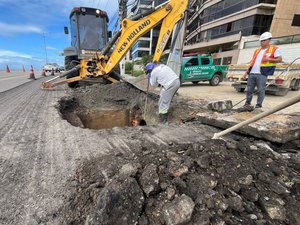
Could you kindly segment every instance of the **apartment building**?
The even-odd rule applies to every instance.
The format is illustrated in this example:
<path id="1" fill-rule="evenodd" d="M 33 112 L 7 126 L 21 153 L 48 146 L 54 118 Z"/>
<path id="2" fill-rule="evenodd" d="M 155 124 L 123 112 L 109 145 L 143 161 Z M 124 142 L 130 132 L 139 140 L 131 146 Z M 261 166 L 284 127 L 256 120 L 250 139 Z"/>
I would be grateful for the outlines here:
<path id="1" fill-rule="evenodd" d="M 159 34 L 159 31 L 160 27 L 156 27 L 139 39 L 133 46 L 131 50 L 131 57 L 133 61 L 141 59 L 142 56 L 147 55 L 152 55 L 155 50 L 155 46 L 156 46 Z M 135 14 L 142 13 L 149 10 L 151 8 L 156 7 L 162 4 L 168 0 L 136 0 L 136 4 L 131 8 L 131 13 Z"/>
<path id="2" fill-rule="evenodd" d="M 223 64 L 229 64 L 238 62 L 239 53 L 245 38 L 252 40 L 258 39 L 259 35 L 266 31 L 270 31 L 274 37 L 278 37 L 291 35 L 300 34 L 300 0 L 191 0 L 191 5 L 195 12 L 190 16 L 188 24 L 188 34 L 186 38 L 186 45 L 184 49 L 185 53 L 195 52 L 201 54 L 211 54 L 214 58 L 216 63 Z"/>

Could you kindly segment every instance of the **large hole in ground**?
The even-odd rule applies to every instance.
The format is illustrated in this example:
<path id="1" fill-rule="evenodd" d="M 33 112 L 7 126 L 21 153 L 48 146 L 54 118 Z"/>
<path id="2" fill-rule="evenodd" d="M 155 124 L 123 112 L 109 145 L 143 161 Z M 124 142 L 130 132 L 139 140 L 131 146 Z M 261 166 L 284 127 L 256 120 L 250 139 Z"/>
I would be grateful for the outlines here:
<path id="1" fill-rule="evenodd" d="M 129 110 L 124 109 L 126 110 L 108 110 L 93 112 L 89 112 L 85 114 L 78 114 L 79 117 L 82 123 L 85 128 L 96 129 L 106 129 L 116 127 L 125 127 L 131 125 L 130 114 Z"/>
<path id="2" fill-rule="evenodd" d="M 78 127 L 94 129 L 109 129 L 115 127 L 156 125 L 159 123 L 158 106 L 159 94 L 148 93 L 148 94 L 127 83 L 117 83 L 117 84 L 93 86 L 89 86 L 83 89 L 78 89 L 73 92 L 71 96 L 60 99 L 58 107 L 62 118 L 67 120 L 71 124 Z M 168 121 L 174 124 L 182 122 L 181 118 L 189 118 L 192 109 L 188 106 L 184 99 L 179 99 L 177 96 L 172 103 L 170 109 Z"/>

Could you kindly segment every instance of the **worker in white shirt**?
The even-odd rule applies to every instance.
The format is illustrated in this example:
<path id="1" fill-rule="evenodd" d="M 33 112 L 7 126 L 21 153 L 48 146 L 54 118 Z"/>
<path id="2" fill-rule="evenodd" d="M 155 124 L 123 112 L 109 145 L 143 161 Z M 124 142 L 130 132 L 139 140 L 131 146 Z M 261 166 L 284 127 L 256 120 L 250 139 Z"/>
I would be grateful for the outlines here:
<path id="1" fill-rule="evenodd" d="M 167 123 L 168 121 L 168 113 L 170 106 L 170 104 L 175 94 L 179 88 L 180 86 L 180 82 L 179 77 L 171 68 L 166 65 L 157 63 L 148 63 L 145 68 L 145 71 L 149 80 L 149 81 L 152 86 L 157 86 L 159 83 L 162 87 L 162 88 L 158 105 L 159 105 L 159 114 L 160 122 L 163 123 Z"/>
<path id="2" fill-rule="evenodd" d="M 265 88 L 268 75 L 273 75 L 276 67 L 276 63 L 282 62 L 282 56 L 281 52 L 276 45 L 270 45 L 272 35 L 270 32 L 266 32 L 261 35 L 259 40 L 260 42 L 261 48 L 255 50 L 250 66 L 242 78 L 245 79 L 248 77 L 247 86 L 247 92 L 245 105 L 242 107 L 247 111 L 252 111 L 253 109 L 251 103 L 254 92 L 256 86 L 258 90 L 258 95 L 257 102 L 255 108 L 261 108 L 263 101 L 265 97 Z"/>

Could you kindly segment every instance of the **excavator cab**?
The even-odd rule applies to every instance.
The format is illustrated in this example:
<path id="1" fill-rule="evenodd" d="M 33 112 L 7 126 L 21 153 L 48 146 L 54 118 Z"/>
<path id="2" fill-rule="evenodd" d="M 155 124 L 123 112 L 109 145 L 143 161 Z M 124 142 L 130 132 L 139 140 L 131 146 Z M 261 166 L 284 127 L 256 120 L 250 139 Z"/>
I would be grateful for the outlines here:
<path id="1" fill-rule="evenodd" d="M 64 49 L 65 63 L 65 68 L 67 71 L 70 70 L 80 63 L 81 59 L 88 59 L 92 57 L 97 53 L 101 52 L 101 51 L 106 45 L 111 34 L 108 30 L 108 24 L 109 20 L 106 12 L 99 9 L 82 7 L 74 7 L 70 14 L 70 24 L 71 46 Z M 71 78 L 79 75 L 78 72 L 73 72 L 66 77 Z M 66 34 L 70 33 L 66 26 L 64 29 Z M 69 86 L 72 87 L 76 85 L 76 83 L 70 83 Z"/>

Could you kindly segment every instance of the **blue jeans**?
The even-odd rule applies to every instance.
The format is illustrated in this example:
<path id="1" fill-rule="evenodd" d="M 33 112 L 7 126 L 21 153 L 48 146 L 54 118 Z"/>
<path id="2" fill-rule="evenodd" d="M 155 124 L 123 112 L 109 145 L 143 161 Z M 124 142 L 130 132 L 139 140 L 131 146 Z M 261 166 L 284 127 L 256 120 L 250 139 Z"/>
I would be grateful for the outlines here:
<path id="1" fill-rule="evenodd" d="M 262 107 L 262 103 L 265 97 L 265 89 L 267 78 L 268 77 L 260 74 L 252 74 L 250 73 L 248 77 L 247 86 L 246 104 L 251 104 L 252 99 L 255 87 L 257 87 L 258 93 L 257 104 L 255 105 Z"/>

